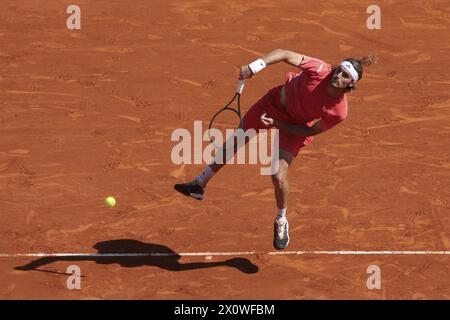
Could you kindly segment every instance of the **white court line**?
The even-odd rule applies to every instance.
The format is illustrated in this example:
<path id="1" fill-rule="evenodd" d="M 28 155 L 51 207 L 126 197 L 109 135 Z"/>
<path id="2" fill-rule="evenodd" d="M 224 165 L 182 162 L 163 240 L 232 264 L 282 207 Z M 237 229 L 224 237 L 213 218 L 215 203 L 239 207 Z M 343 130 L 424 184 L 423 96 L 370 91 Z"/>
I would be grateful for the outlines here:
<path id="1" fill-rule="evenodd" d="M 203 256 L 207 257 L 218 256 L 232 256 L 255 255 L 259 253 L 251 250 L 246 252 L 208 252 L 186 253 L 33 253 L 11 254 L 0 254 L 0 257 L 6 258 L 25 257 L 93 257 L 91 258 L 100 257 L 147 257 L 194 256 Z M 264 253 L 260 252 L 259 254 L 276 255 L 450 255 L 450 251 L 281 251 L 277 252 L 272 252 Z"/>
<path id="2" fill-rule="evenodd" d="M 267 254 L 272 255 L 308 255 L 306 254 L 315 255 L 450 255 L 450 251 L 295 251 L 285 252 L 281 251 L 279 252 L 271 252 Z"/>

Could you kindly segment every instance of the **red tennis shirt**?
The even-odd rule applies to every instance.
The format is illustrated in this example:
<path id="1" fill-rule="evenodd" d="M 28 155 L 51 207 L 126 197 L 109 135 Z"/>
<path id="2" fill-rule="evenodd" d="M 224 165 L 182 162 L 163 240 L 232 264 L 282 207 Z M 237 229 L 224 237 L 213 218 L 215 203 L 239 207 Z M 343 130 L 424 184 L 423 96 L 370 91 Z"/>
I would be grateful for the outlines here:
<path id="1" fill-rule="evenodd" d="M 311 124 L 314 119 L 321 119 L 322 123 L 327 130 L 344 120 L 347 116 L 348 109 L 347 98 L 345 94 L 338 97 L 331 97 L 327 91 L 327 87 L 332 75 L 332 66 L 319 59 L 306 56 L 298 67 L 303 71 L 300 73 L 295 73 L 291 72 L 287 74 L 285 83 L 287 112 L 298 123 L 306 123 Z"/>

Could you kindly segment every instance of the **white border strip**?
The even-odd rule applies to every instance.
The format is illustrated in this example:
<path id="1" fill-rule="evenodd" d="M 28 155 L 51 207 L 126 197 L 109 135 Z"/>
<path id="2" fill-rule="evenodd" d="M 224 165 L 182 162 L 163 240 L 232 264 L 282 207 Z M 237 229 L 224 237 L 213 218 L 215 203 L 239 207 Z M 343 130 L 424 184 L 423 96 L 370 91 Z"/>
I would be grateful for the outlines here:
<path id="1" fill-rule="evenodd" d="M 33 253 L 11 254 L 0 254 L 0 258 L 36 257 L 117 257 L 161 257 L 168 256 L 166 257 L 175 256 L 203 256 L 207 257 L 218 256 L 232 256 L 255 255 L 259 253 L 255 251 L 249 251 L 245 252 L 208 252 L 186 253 Z M 450 251 L 281 251 L 277 252 L 260 253 L 258 254 L 277 255 L 450 255 Z"/>

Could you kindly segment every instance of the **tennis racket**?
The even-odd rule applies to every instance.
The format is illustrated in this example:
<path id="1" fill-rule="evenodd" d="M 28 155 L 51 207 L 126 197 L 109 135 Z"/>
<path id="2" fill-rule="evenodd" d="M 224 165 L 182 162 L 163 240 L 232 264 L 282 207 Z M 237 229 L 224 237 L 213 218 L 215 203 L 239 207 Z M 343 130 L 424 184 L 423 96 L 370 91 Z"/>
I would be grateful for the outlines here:
<path id="1" fill-rule="evenodd" d="M 212 118 L 209 125 L 208 133 L 208 137 L 210 141 L 217 149 L 222 147 L 228 136 L 235 130 L 239 127 L 242 127 L 242 119 L 240 105 L 240 97 L 242 93 L 244 86 L 245 80 L 240 80 L 235 94 L 229 103 L 218 111 Z M 232 105 L 235 100 L 237 100 L 237 107 L 233 107 Z"/>

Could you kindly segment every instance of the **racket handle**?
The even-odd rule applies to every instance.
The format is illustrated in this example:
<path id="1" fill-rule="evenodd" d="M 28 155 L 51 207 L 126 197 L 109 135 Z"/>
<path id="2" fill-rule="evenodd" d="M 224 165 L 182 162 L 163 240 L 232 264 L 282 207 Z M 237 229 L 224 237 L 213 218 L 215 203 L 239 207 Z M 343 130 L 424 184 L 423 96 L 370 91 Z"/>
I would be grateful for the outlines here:
<path id="1" fill-rule="evenodd" d="M 241 94 L 243 90 L 245 82 L 245 80 L 239 80 L 238 86 L 236 92 L 239 94 Z"/>

